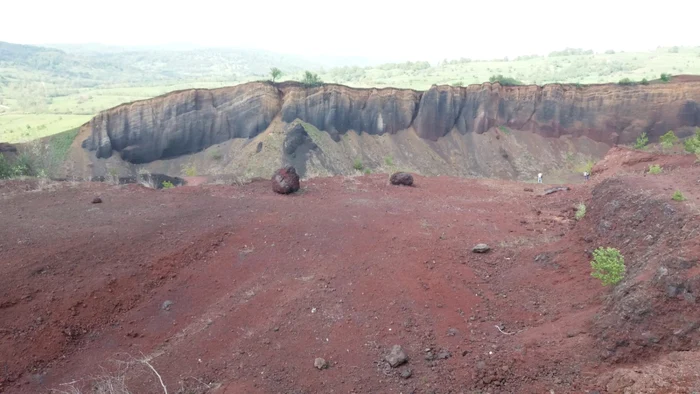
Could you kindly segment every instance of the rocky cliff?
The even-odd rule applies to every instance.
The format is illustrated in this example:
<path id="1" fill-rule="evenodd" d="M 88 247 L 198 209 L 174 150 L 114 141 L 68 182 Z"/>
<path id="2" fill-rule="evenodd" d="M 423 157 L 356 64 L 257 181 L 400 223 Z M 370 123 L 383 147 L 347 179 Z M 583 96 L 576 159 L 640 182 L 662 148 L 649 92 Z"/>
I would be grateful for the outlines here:
<path id="1" fill-rule="evenodd" d="M 125 162 L 140 164 L 195 153 L 217 144 L 236 139 L 250 140 L 270 129 L 290 129 L 286 126 L 298 120 L 326 133 L 337 143 L 348 132 L 377 136 L 392 135 L 408 130 L 427 143 L 436 142 L 453 133 L 464 136 L 484 133 L 495 128 L 530 132 L 541 137 L 550 138 L 565 136 L 584 137 L 607 145 L 633 142 L 641 132 L 647 132 L 652 141 L 671 129 L 683 134 L 700 125 L 700 81 L 692 78 L 677 78 L 680 82 L 628 86 L 608 85 L 579 86 L 554 84 L 543 86 L 504 86 L 488 83 L 465 87 L 435 86 L 425 92 L 397 89 L 359 89 L 330 84 L 317 87 L 307 87 L 292 82 L 277 84 L 258 82 L 211 90 L 199 89 L 173 92 L 156 98 L 125 104 L 102 112 L 82 127 L 83 147 L 99 158 L 108 158 L 117 152 Z M 298 129 L 293 138 L 299 138 Z"/>

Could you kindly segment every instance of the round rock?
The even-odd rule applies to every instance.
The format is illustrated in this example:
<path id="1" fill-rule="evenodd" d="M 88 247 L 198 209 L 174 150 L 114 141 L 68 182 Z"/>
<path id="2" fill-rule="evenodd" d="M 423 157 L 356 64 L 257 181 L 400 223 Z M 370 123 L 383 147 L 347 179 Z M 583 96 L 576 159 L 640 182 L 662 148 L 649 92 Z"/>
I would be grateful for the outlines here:
<path id="1" fill-rule="evenodd" d="M 412 186 L 413 184 L 413 177 L 411 174 L 403 172 L 397 172 L 393 174 L 392 174 L 390 178 L 390 183 L 393 185 L 397 185 Z"/>
<path id="2" fill-rule="evenodd" d="M 389 363 L 392 368 L 395 368 L 407 362 L 408 358 L 400 345 L 394 345 L 391 350 L 390 353 L 385 356 L 385 360 Z"/>
<path id="3" fill-rule="evenodd" d="M 328 368 L 328 364 L 326 360 L 322 358 L 316 358 L 314 362 L 314 366 L 318 369 L 320 370 Z"/>
<path id="4" fill-rule="evenodd" d="M 472 250 L 475 253 L 485 253 L 489 251 L 491 249 L 490 248 L 487 244 L 481 243 L 476 245 L 475 245 Z"/>
<path id="5" fill-rule="evenodd" d="M 287 166 L 277 170 L 274 174 L 272 178 L 272 183 L 273 191 L 280 194 L 288 194 L 296 192 L 300 189 L 300 184 L 299 177 L 297 173 L 295 168 L 291 166 Z"/>
<path id="6" fill-rule="evenodd" d="M 93 198 L 92 202 L 93 204 L 97 204 L 102 203 L 102 199 L 100 197 L 97 197 Z"/>

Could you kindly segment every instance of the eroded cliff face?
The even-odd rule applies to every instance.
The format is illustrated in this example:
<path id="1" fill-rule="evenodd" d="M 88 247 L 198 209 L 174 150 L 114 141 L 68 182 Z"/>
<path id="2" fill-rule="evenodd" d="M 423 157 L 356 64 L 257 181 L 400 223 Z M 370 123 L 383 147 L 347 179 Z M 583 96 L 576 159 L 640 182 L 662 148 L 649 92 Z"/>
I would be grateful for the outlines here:
<path id="1" fill-rule="evenodd" d="M 568 157 L 577 152 L 592 158 L 603 154 L 602 147 L 618 143 L 631 143 L 644 131 L 652 141 L 671 129 L 682 136 L 700 125 L 700 79 L 686 78 L 679 82 L 632 86 L 604 85 L 583 86 L 559 85 L 506 87 L 489 83 L 465 87 L 435 86 L 425 92 L 397 89 L 358 89 L 337 85 L 327 85 L 310 88 L 292 82 L 277 84 L 259 82 L 212 90 L 200 89 L 174 92 L 151 99 L 122 105 L 102 112 L 81 128 L 82 147 L 95 159 L 106 159 L 116 155 L 126 163 L 140 164 L 179 158 L 224 144 L 228 147 L 239 146 L 225 155 L 226 163 L 245 163 L 257 160 L 252 156 L 236 157 L 251 150 L 250 155 L 268 152 L 265 157 L 302 166 L 308 161 L 311 168 L 326 167 L 331 175 L 357 156 L 380 164 L 383 157 L 405 151 L 405 160 L 420 163 L 426 154 L 438 158 L 448 174 L 523 173 L 536 170 L 536 159 L 526 167 L 515 165 L 523 151 L 537 157 L 552 156 L 551 152 L 537 152 L 537 145 L 547 145 L 544 140 L 567 137 L 573 142 L 558 153 Z M 474 162 L 483 149 L 495 152 L 511 167 L 496 171 L 499 165 Z M 474 138 L 489 131 L 506 136 L 512 133 L 525 133 L 517 140 L 520 148 L 507 150 L 506 138 Z M 314 135 L 308 135 L 297 126 L 298 121 L 314 129 Z M 421 173 L 435 173 L 434 167 L 417 166 L 411 166 Z M 560 167 L 566 164 L 556 157 L 547 163 L 559 162 Z M 391 152 L 383 144 L 391 140 Z M 253 142 L 256 149 L 242 148 Z M 477 143 L 496 146 L 466 146 Z M 269 150 L 276 146 L 274 155 L 270 156 Z M 350 134 L 362 137 L 346 139 Z M 319 145 L 326 137 L 329 142 Z"/>

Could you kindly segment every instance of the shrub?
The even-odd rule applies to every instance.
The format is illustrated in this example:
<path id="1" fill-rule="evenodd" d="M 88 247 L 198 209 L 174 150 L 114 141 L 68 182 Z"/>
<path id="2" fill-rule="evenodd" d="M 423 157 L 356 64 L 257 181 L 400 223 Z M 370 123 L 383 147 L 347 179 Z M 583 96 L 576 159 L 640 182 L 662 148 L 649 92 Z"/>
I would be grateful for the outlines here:
<path id="1" fill-rule="evenodd" d="M 579 203 L 581 204 L 578 204 L 575 216 L 576 220 L 580 220 L 584 218 L 586 213 L 586 205 L 583 203 Z"/>
<path id="2" fill-rule="evenodd" d="M 369 169 L 365 169 L 364 173 L 365 175 L 369 175 L 371 174 L 371 170 Z"/>
<path id="3" fill-rule="evenodd" d="M 164 181 L 162 182 L 162 186 L 164 189 L 168 189 L 173 188 L 175 187 L 173 183 L 169 181 Z"/>
<path id="4" fill-rule="evenodd" d="M 197 175 L 197 170 L 195 165 L 193 164 L 189 164 L 191 165 L 184 166 L 183 169 L 184 174 L 189 177 L 193 177 Z"/>
<path id="5" fill-rule="evenodd" d="M 454 83 L 453 82 L 453 86 L 457 87 L 461 87 L 463 86 L 463 82 L 462 81 L 458 81 Z"/>
<path id="6" fill-rule="evenodd" d="M 692 153 L 700 154 L 700 127 L 696 128 L 695 135 L 685 140 L 684 147 L 687 152 Z"/>
<path id="7" fill-rule="evenodd" d="M 667 149 L 672 147 L 674 143 L 678 142 L 678 138 L 672 130 L 671 130 L 667 132 L 667 133 L 660 137 L 660 141 L 663 148 Z"/>
<path id="8" fill-rule="evenodd" d="M 520 85 L 524 84 L 522 82 L 511 77 L 504 77 L 504 76 L 500 74 L 498 75 L 494 75 L 489 78 L 489 82 L 494 83 L 498 83 L 504 86 L 513 86 Z"/>
<path id="9" fill-rule="evenodd" d="M 654 165 L 650 165 L 649 168 L 648 173 L 651 174 L 655 174 L 653 175 L 659 174 L 662 172 L 662 168 L 661 166 L 657 164 L 652 164 Z"/>
<path id="10" fill-rule="evenodd" d="M 353 167 L 355 170 L 362 171 L 364 168 L 362 161 L 358 158 L 357 160 L 356 158 L 353 164 Z"/>
<path id="11" fill-rule="evenodd" d="M 320 85 L 324 83 L 316 73 L 312 73 L 309 71 L 305 71 L 304 77 L 302 78 L 301 83 L 309 87 L 319 86 Z"/>
<path id="12" fill-rule="evenodd" d="M 620 85 L 635 85 L 636 83 L 629 78 L 623 78 L 617 83 Z"/>
<path id="13" fill-rule="evenodd" d="M 676 190 L 672 196 L 672 200 L 677 201 L 684 201 L 685 199 L 685 198 L 681 191 L 677 190 Z"/>
<path id="14" fill-rule="evenodd" d="M 665 82 L 669 82 L 671 78 L 671 75 L 666 73 L 662 73 L 660 76 L 661 81 Z"/>
<path id="15" fill-rule="evenodd" d="M 393 157 L 391 156 L 387 156 L 384 161 L 387 166 L 393 166 Z"/>
<path id="16" fill-rule="evenodd" d="M 648 143 L 648 137 L 646 132 L 642 132 L 642 134 L 637 138 L 635 143 L 634 146 L 635 149 L 643 149 Z"/>
<path id="17" fill-rule="evenodd" d="M 214 152 L 211 154 L 211 158 L 214 160 L 218 161 L 222 159 L 222 154 L 219 152 Z"/>
<path id="18" fill-rule="evenodd" d="M 12 167 L 5 157 L 1 152 L 0 155 L 0 179 L 4 179 L 11 178 L 13 175 L 13 171 Z"/>
<path id="19" fill-rule="evenodd" d="M 648 85 L 649 83 L 647 79 L 645 78 L 643 78 L 640 83 L 643 85 Z"/>
<path id="20" fill-rule="evenodd" d="M 600 247 L 593 252 L 594 259 L 590 263 L 593 271 L 591 276 L 600 280 L 604 286 L 614 285 L 618 283 L 624 278 L 625 270 L 624 259 L 619 250 L 608 247 Z"/>
<path id="21" fill-rule="evenodd" d="M 274 67 L 270 69 L 270 73 L 272 80 L 273 83 L 279 78 L 282 76 L 282 72 L 279 68 L 275 67 Z"/>

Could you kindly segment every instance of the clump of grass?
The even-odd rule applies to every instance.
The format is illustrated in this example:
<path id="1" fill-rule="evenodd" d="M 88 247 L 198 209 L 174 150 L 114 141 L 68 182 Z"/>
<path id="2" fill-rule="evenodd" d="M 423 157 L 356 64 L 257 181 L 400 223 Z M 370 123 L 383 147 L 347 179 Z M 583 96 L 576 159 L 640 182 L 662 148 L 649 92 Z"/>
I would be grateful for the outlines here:
<path id="1" fill-rule="evenodd" d="M 168 189 L 173 188 L 175 187 L 173 183 L 169 181 L 164 181 L 162 182 L 162 186 L 164 189 Z"/>
<path id="2" fill-rule="evenodd" d="M 190 165 L 183 166 L 183 173 L 186 175 L 184 176 L 192 177 L 197 176 L 197 170 L 195 165 L 193 164 L 188 164 Z"/>
<path id="3" fill-rule="evenodd" d="M 216 151 L 214 152 L 212 152 L 211 156 L 212 160 L 218 161 L 222 159 L 222 154 L 220 152 Z"/>
<path id="4" fill-rule="evenodd" d="M 386 165 L 389 166 L 393 166 L 393 157 L 391 156 L 386 156 L 384 160 Z"/>
<path id="5" fill-rule="evenodd" d="M 586 205 L 583 203 L 579 203 L 576 208 L 576 212 L 575 216 L 576 220 L 580 220 L 584 218 L 586 213 Z"/>
<path id="6" fill-rule="evenodd" d="M 602 284 L 606 286 L 614 285 L 620 282 L 624 277 L 626 269 L 624 263 L 624 258 L 618 249 L 607 247 L 600 247 L 593 252 L 594 258 L 590 263 L 593 271 L 591 275 L 595 278 L 601 280 Z"/>
<path id="7" fill-rule="evenodd" d="M 649 168 L 648 173 L 651 174 L 655 174 L 653 175 L 659 174 L 662 172 L 662 168 L 661 166 L 657 164 L 652 164 L 654 165 L 650 165 Z"/>
<path id="8" fill-rule="evenodd" d="M 683 201 L 686 199 L 680 190 L 676 190 L 672 196 L 672 200 L 677 201 Z"/>
<path id="9" fill-rule="evenodd" d="M 359 158 L 355 159 L 355 160 L 353 164 L 353 168 L 358 171 L 362 171 L 364 168 L 364 166 L 362 162 Z"/>
<path id="10" fill-rule="evenodd" d="M 371 170 L 369 169 L 365 169 L 364 173 L 365 175 L 369 175 L 371 174 Z"/>

